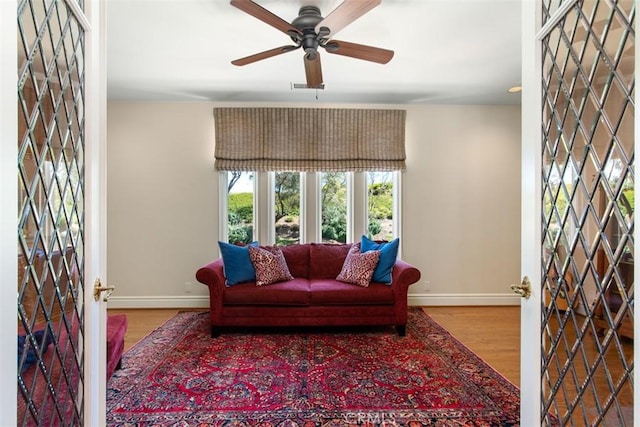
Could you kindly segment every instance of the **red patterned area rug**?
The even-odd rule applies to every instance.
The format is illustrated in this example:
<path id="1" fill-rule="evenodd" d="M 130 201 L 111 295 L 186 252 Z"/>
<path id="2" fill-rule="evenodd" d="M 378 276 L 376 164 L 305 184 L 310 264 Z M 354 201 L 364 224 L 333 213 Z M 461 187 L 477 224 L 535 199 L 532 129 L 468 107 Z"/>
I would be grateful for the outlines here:
<path id="1" fill-rule="evenodd" d="M 519 389 L 498 373 L 418 308 L 410 308 L 406 337 L 399 337 L 392 328 L 331 329 L 260 331 L 230 331 L 215 340 L 209 336 L 208 312 L 187 312 L 178 314 L 126 352 L 123 358 L 123 369 L 116 372 L 109 382 L 107 392 L 107 421 L 110 426 L 286 426 L 411 425 L 464 426 L 513 426 L 519 424 Z"/>

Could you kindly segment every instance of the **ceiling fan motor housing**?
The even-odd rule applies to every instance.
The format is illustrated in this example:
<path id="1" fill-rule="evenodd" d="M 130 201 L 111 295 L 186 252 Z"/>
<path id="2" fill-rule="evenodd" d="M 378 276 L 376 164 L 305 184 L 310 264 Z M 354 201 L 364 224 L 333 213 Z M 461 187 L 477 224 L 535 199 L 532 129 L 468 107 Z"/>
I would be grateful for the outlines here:
<path id="1" fill-rule="evenodd" d="M 319 7 L 313 6 L 302 6 L 299 11 L 299 16 L 294 19 L 290 24 L 302 31 L 302 36 L 297 36 L 298 39 L 291 37 L 295 42 L 299 42 L 301 46 L 307 54 L 314 55 L 317 53 L 317 48 L 322 44 L 319 36 L 315 31 L 315 27 L 324 19 L 321 15 Z"/>

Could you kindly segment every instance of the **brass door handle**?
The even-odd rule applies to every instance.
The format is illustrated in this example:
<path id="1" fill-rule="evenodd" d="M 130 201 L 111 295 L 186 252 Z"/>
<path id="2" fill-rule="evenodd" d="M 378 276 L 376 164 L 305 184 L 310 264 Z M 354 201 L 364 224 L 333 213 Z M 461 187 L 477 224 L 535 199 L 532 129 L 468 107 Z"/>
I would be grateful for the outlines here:
<path id="1" fill-rule="evenodd" d="M 530 281 L 528 277 L 524 276 L 521 284 L 514 284 L 510 286 L 511 290 L 515 293 L 519 295 L 523 298 L 528 299 L 531 295 L 532 290 Z"/>
<path id="2" fill-rule="evenodd" d="M 94 292 L 93 296 L 95 301 L 99 301 L 102 292 L 106 292 L 105 296 L 103 297 L 103 301 L 106 303 L 113 292 L 115 288 L 115 286 L 102 286 L 101 282 L 99 278 L 97 278 L 94 284 Z"/>

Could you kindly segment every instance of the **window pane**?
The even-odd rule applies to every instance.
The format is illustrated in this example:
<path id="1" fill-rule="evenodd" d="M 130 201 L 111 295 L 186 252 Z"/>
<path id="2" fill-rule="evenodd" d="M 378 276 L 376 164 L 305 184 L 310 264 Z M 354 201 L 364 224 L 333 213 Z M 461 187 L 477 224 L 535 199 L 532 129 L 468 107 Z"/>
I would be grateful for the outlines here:
<path id="1" fill-rule="evenodd" d="M 374 240 L 393 240 L 393 172 L 367 172 L 368 201 L 368 237 Z"/>
<path id="2" fill-rule="evenodd" d="M 275 172 L 275 205 L 274 209 L 275 213 L 275 233 L 277 245 L 287 245 L 299 243 L 300 221 L 300 173 L 296 172 Z"/>
<path id="3" fill-rule="evenodd" d="M 254 197 L 254 172 L 227 172 L 228 216 L 227 228 L 228 242 L 236 244 L 241 243 L 245 244 L 253 241 L 254 219 L 254 208 L 253 203 Z"/>
<path id="4" fill-rule="evenodd" d="M 346 173 L 343 172 L 333 173 L 326 172 L 321 174 L 321 197 L 322 219 L 322 241 L 329 243 L 346 243 L 347 223 L 347 196 Z"/>

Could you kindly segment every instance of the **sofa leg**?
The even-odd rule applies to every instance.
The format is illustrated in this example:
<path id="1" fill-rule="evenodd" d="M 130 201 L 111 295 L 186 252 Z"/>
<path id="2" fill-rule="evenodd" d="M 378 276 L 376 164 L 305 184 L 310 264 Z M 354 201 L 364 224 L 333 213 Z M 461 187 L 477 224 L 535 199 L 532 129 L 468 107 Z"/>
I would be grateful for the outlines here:
<path id="1" fill-rule="evenodd" d="M 216 328 L 215 326 L 211 326 L 211 337 L 213 338 L 217 338 L 221 335 L 221 331 L 220 328 Z"/>
<path id="2" fill-rule="evenodd" d="M 399 336 L 403 337 L 406 336 L 406 325 L 397 325 L 396 328 L 396 330 Z"/>

